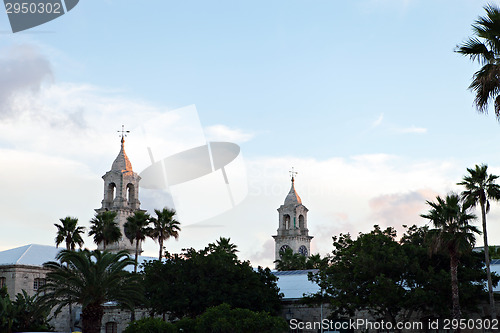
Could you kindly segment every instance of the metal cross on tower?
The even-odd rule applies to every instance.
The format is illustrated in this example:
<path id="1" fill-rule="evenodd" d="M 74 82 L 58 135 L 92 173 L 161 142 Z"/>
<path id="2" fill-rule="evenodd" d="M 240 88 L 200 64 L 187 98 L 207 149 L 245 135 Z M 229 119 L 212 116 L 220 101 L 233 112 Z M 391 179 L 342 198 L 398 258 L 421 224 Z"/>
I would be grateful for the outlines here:
<path id="1" fill-rule="evenodd" d="M 121 132 L 120 136 L 122 139 L 122 141 L 124 141 L 124 137 L 126 137 L 128 132 L 129 134 L 130 132 L 131 131 L 127 130 L 128 131 L 124 130 L 124 125 L 122 125 L 122 129 L 117 131 L 117 132 Z"/>
<path id="2" fill-rule="evenodd" d="M 291 171 L 288 172 L 290 173 L 292 178 L 292 181 L 293 183 L 295 176 L 299 173 L 294 171 L 294 167 L 293 166 Z"/>

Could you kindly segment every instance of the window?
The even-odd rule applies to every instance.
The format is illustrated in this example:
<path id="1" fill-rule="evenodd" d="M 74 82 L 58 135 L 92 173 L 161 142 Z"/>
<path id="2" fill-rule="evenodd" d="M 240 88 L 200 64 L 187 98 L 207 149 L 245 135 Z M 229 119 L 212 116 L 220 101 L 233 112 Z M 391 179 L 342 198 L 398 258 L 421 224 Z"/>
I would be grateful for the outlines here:
<path id="1" fill-rule="evenodd" d="M 6 287 L 6 278 L 4 277 L 0 277 L 0 288 Z"/>
<path id="2" fill-rule="evenodd" d="M 299 227 L 300 229 L 304 229 L 305 228 L 305 224 L 304 222 L 305 220 L 303 215 L 299 215 Z"/>
<path id="3" fill-rule="evenodd" d="M 105 333 L 117 333 L 117 323 L 115 322 L 107 322 L 105 325 Z"/>
<path id="4" fill-rule="evenodd" d="M 115 197 L 115 190 L 116 186 L 115 183 L 110 183 L 108 186 L 107 192 L 106 194 L 106 198 L 105 198 L 107 202 L 111 203 Z"/>
<path id="5" fill-rule="evenodd" d="M 34 281 L 34 290 L 38 290 L 41 287 L 45 285 L 46 280 L 42 278 L 35 278 Z"/>
<path id="6" fill-rule="evenodd" d="M 135 188 L 133 184 L 129 183 L 128 185 L 127 183 L 127 198 L 128 204 L 132 204 L 135 203 Z"/>
<path id="7" fill-rule="evenodd" d="M 290 229 L 290 215 L 286 214 L 283 217 L 283 228 L 286 229 Z"/>

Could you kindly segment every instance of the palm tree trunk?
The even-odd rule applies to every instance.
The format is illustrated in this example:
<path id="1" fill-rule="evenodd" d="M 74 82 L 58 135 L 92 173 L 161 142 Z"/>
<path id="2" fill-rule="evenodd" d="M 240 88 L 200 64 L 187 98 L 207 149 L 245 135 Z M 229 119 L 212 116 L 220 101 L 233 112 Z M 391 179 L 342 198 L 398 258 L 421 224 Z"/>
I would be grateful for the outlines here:
<path id="1" fill-rule="evenodd" d="M 134 273 L 137 273 L 138 259 L 139 241 L 139 239 L 136 239 L 135 259 L 134 269 Z M 131 311 L 131 321 L 135 321 L 135 308 L 132 308 Z"/>
<path id="2" fill-rule="evenodd" d="M 486 216 L 485 208 L 484 202 L 481 202 L 482 223 L 483 235 L 484 245 L 485 261 L 488 283 L 488 290 L 490 306 L 490 311 L 491 319 L 494 320 L 496 319 L 496 309 L 493 291 L 492 284 L 492 280 L 490 266 L 490 260 L 488 243 L 487 239 Z"/>
<path id="3" fill-rule="evenodd" d="M 135 254 L 135 258 L 134 273 L 137 273 L 138 257 L 139 240 L 137 238 L 136 241 L 136 245 Z"/>
<path id="4" fill-rule="evenodd" d="M 82 310 L 82 331 L 86 333 L 100 333 L 102 318 L 104 313 L 103 308 L 100 304 L 91 304 L 87 306 Z"/>
<path id="5" fill-rule="evenodd" d="M 458 274 L 458 259 L 456 253 L 450 253 L 450 271 L 451 277 L 452 297 L 453 319 L 460 319 L 461 315 L 460 305 L 459 300 Z"/>
<path id="6" fill-rule="evenodd" d="M 159 258 L 160 262 L 162 260 L 163 246 L 163 241 L 162 237 L 159 237 L 159 248 L 160 246 L 159 253 Z"/>
<path id="7" fill-rule="evenodd" d="M 72 305 L 71 300 L 70 298 L 69 307 L 69 323 L 70 329 L 73 333 L 73 322 L 72 309 Z M 66 241 L 66 247 L 68 251 L 71 250 L 71 243 L 68 241 Z M 67 266 L 69 269 L 69 262 L 67 262 Z"/>

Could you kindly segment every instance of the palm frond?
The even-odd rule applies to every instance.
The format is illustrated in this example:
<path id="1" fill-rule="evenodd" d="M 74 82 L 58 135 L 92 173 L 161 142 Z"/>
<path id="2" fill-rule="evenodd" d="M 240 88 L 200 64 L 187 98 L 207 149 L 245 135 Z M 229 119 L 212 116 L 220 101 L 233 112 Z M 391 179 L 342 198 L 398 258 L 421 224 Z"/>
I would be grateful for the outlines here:
<path id="1" fill-rule="evenodd" d="M 461 54 L 465 56 L 469 56 L 472 61 L 477 61 L 481 64 L 485 64 L 495 59 L 495 54 L 484 44 L 477 38 L 471 38 L 462 44 L 457 47 L 456 52 Z"/>
<path id="2" fill-rule="evenodd" d="M 499 94 L 500 90 L 500 65 L 494 64 L 486 64 L 478 71 L 474 75 L 473 80 L 469 87 L 473 91 L 476 93 L 475 102 L 479 112 L 483 113 L 487 113 L 487 109 L 490 98 L 495 98 Z M 496 116 L 500 116 L 500 113 Z"/>

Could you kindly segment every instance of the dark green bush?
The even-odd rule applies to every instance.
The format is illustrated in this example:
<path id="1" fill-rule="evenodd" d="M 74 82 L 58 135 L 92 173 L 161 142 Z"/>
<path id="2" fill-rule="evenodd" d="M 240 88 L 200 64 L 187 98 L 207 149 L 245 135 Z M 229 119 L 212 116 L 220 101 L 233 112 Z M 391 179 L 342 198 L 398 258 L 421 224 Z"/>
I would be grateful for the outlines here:
<path id="1" fill-rule="evenodd" d="M 246 309 L 237 308 L 233 309 L 227 304 L 222 304 L 218 306 L 209 308 L 208 310 L 196 319 L 196 330 L 189 332 L 208 333 L 212 332 L 223 333 L 253 333 L 257 332 L 276 333 L 280 333 L 287 330 L 287 323 L 283 318 L 272 316 L 265 312 L 256 312 Z"/>
<path id="2" fill-rule="evenodd" d="M 124 331 L 124 333 L 176 333 L 177 331 L 176 327 L 172 324 L 164 321 L 160 318 L 153 318 L 149 317 L 145 318 L 131 322 Z"/>

